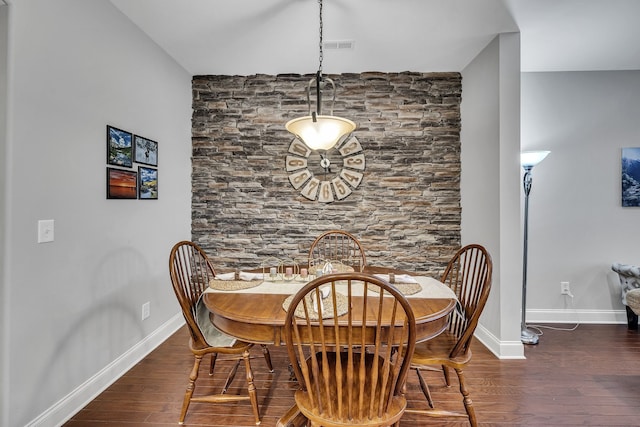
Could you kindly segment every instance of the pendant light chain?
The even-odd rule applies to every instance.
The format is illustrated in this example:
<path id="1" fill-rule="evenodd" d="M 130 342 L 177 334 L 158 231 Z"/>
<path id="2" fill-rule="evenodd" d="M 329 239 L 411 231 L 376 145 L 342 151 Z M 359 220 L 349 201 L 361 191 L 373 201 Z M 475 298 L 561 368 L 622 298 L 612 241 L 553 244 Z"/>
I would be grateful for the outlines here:
<path id="1" fill-rule="evenodd" d="M 322 73 L 323 51 L 323 4 L 322 0 L 318 0 L 319 8 L 319 67 L 318 71 L 320 76 Z"/>

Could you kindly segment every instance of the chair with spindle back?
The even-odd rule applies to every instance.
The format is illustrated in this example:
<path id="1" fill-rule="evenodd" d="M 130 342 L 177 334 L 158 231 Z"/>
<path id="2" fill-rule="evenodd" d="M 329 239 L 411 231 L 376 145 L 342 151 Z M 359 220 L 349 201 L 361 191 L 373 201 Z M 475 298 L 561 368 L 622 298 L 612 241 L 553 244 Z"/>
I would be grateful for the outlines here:
<path id="1" fill-rule="evenodd" d="M 407 403 L 403 391 L 415 342 L 415 317 L 407 299 L 394 287 L 384 280 L 368 274 L 354 272 L 324 275 L 305 285 L 292 299 L 287 309 L 284 331 L 288 355 L 300 389 L 295 392 L 295 402 L 300 413 L 309 420 L 311 426 L 335 427 L 348 425 L 367 426 L 385 426 L 398 425 Z M 289 425 L 281 420 L 278 425 Z M 284 417 L 292 416 L 290 410 Z"/>
<path id="2" fill-rule="evenodd" d="M 492 277 L 492 261 L 490 255 L 482 245 L 472 244 L 459 249 L 449 262 L 440 280 L 449 286 L 456 294 L 458 305 L 451 315 L 448 329 L 434 339 L 417 344 L 411 362 L 411 367 L 416 370 L 421 388 L 431 409 L 420 409 L 408 408 L 406 412 L 435 417 L 467 417 L 472 427 L 477 425 L 476 416 L 463 374 L 463 369 L 471 359 L 470 344 L 479 319 L 489 295 Z M 420 371 L 434 366 L 442 368 L 446 385 L 450 386 L 449 368 L 454 369 L 458 376 L 460 393 L 462 394 L 465 413 L 435 409 L 428 385 Z"/>
<path id="3" fill-rule="evenodd" d="M 188 409 L 191 402 L 223 403 L 231 401 L 250 400 L 255 418 L 256 424 L 260 424 L 260 420 L 257 395 L 250 363 L 250 355 L 249 350 L 254 344 L 240 341 L 220 331 L 210 322 L 208 310 L 202 301 L 201 296 L 215 274 L 213 267 L 203 250 L 196 244 L 189 241 L 182 241 L 174 245 L 170 253 L 169 262 L 170 275 L 174 291 L 179 302 L 190 334 L 189 348 L 196 358 L 189 379 L 178 424 L 183 424 Z M 221 393 L 204 396 L 193 396 L 200 365 L 203 358 L 206 354 L 211 354 L 211 363 L 209 369 L 209 375 L 213 375 L 217 354 L 223 354 L 237 356 L 237 360 L 227 377 Z M 227 395 L 226 391 L 234 377 L 241 360 L 244 360 L 248 389 L 248 395 Z M 263 345 L 263 353 L 269 369 L 273 373 L 270 357 L 267 347 Z"/>
<path id="4" fill-rule="evenodd" d="M 329 230 L 319 235 L 310 246 L 308 258 L 310 268 L 316 267 L 315 263 L 326 261 L 337 261 L 347 266 L 351 267 L 357 272 L 361 272 L 366 265 L 366 258 L 364 250 L 359 240 L 352 234 L 346 231 L 340 230 Z"/>

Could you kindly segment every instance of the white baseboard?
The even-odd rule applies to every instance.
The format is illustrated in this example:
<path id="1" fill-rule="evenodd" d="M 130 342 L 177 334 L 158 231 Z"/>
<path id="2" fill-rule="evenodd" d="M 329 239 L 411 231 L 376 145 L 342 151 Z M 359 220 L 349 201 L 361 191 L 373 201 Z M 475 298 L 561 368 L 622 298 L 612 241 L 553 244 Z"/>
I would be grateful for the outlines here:
<path id="1" fill-rule="evenodd" d="M 66 396 L 26 425 L 26 427 L 41 427 L 60 426 L 68 420 L 136 364 L 149 354 L 153 350 L 184 325 L 184 319 L 181 312 L 170 319 L 129 350 L 86 381 Z"/>
<path id="2" fill-rule="evenodd" d="M 527 309 L 527 324 L 538 323 L 577 323 L 600 324 L 627 324 L 626 310 L 587 310 L 565 309 L 539 310 Z"/>
<path id="3" fill-rule="evenodd" d="M 586 310 L 564 309 L 538 310 L 529 309 L 527 312 L 527 325 L 556 323 L 571 324 L 627 324 L 626 310 Z M 521 341 L 501 341 L 492 333 L 479 323 L 474 335 L 485 347 L 500 359 L 524 359 L 524 346 Z"/>
<path id="4" fill-rule="evenodd" d="M 524 359 L 524 348 L 523 344 L 520 340 L 516 341 L 501 341 L 486 328 L 479 324 L 476 329 L 474 336 L 490 351 L 497 357 L 500 359 Z"/>

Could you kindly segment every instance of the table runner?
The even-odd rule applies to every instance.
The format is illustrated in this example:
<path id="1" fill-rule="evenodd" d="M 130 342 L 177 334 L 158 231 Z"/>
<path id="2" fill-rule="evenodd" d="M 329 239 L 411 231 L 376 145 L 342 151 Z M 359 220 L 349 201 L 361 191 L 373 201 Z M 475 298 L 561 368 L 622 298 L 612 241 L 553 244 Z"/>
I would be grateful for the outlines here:
<path id="1" fill-rule="evenodd" d="M 217 290 L 209 288 L 204 292 L 223 293 L 229 293 L 227 292 L 240 293 L 273 294 L 278 294 L 289 295 L 294 294 L 306 284 L 306 282 L 265 281 L 251 288 L 229 291 Z M 413 276 L 422 287 L 421 291 L 411 295 L 407 295 L 407 298 L 432 298 L 455 299 L 456 297 L 452 290 L 444 284 L 437 280 L 430 277 L 422 276 Z M 346 295 L 347 293 L 346 285 L 336 282 L 336 291 Z M 362 287 L 357 286 L 353 288 L 353 296 L 362 296 Z"/>

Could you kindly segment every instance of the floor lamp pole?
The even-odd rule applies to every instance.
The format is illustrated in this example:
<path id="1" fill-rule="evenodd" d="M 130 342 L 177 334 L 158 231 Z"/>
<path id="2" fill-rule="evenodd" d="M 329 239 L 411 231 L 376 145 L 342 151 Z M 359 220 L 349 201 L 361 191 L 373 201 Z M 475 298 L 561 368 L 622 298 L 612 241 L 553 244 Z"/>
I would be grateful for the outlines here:
<path id="1" fill-rule="evenodd" d="M 532 175 L 531 171 L 533 166 L 528 165 L 524 167 L 523 185 L 525 197 L 524 212 L 524 230 L 523 265 L 522 295 L 521 330 L 521 341 L 525 344 L 538 344 L 539 339 L 537 334 L 528 329 L 526 325 L 526 307 L 527 285 L 527 270 L 528 248 L 528 219 L 529 199 L 532 183 Z"/>

